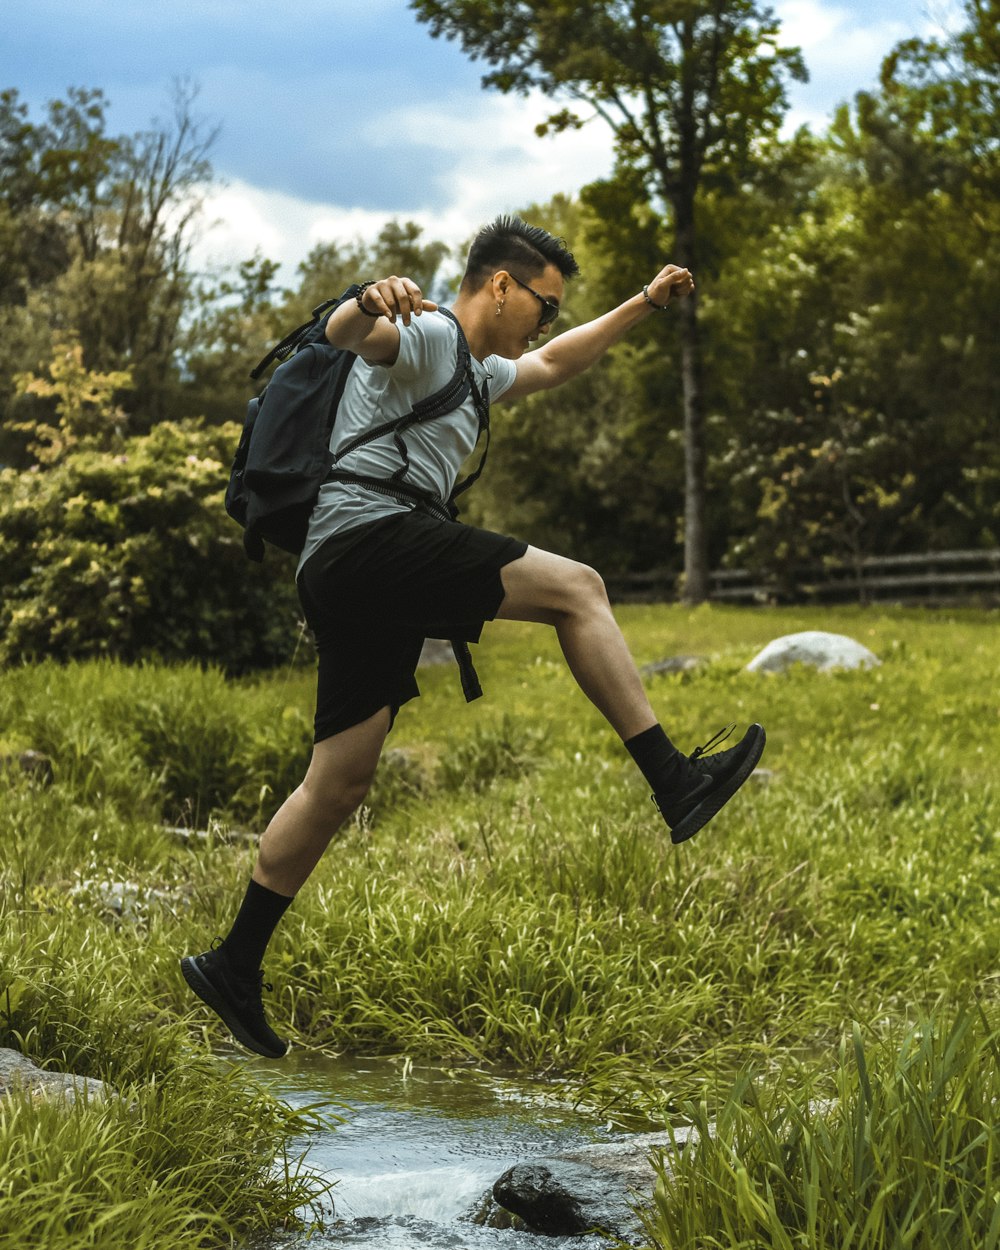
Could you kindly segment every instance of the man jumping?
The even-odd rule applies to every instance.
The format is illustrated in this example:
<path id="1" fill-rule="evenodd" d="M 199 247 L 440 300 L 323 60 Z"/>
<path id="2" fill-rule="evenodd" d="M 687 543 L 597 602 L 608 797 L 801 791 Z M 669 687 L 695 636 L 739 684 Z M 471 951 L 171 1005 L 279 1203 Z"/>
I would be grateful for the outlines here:
<path id="1" fill-rule="evenodd" d="M 527 352 L 548 334 L 559 312 L 565 284 L 579 269 L 561 241 L 517 218 L 502 217 L 478 232 L 451 316 L 426 299 L 413 279 L 393 276 L 366 284 L 330 315 L 325 334 L 333 345 L 357 354 L 338 409 L 330 452 L 351 448 L 338 464 L 345 477 L 322 486 L 296 576 L 303 611 L 316 639 L 319 663 L 314 749 L 304 780 L 273 817 L 263 835 L 251 881 L 229 934 L 207 952 L 180 961 L 185 979 L 246 1047 L 264 1056 L 282 1057 L 288 1046 L 269 1026 L 263 1008 L 261 963 L 273 930 L 340 827 L 365 799 L 386 737 L 401 704 L 419 694 L 413 674 L 426 636 L 478 641 L 484 622 L 499 618 L 553 626 L 573 677 L 617 733 L 652 789 L 654 800 L 677 844 L 695 835 L 747 781 L 764 750 L 765 730 L 754 724 L 736 746 L 707 756 L 701 747 L 686 756 L 671 743 L 654 714 L 598 573 L 582 564 L 502 535 L 460 524 L 403 498 L 353 479 L 402 482 L 440 501 L 449 499 L 461 466 L 476 443 L 488 405 L 556 387 L 587 369 L 634 326 L 695 289 L 691 272 L 668 263 L 640 292 L 612 310 Z M 453 374 L 462 332 L 471 355 L 472 385 L 468 399 L 448 414 L 398 432 L 365 438 L 444 386 Z"/>

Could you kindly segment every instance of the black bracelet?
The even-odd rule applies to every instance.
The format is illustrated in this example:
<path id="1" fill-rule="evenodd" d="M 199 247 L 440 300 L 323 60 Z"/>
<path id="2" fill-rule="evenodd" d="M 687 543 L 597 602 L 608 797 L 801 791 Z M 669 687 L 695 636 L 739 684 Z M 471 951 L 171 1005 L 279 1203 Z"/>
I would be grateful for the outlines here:
<path id="1" fill-rule="evenodd" d="M 358 306 L 363 314 L 374 319 L 381 317 L 383 313 L 377 312 L 372 312 L 365 307 L 363 303 L 363 294 L 370 286 L 374 285 L 374 281 L 367 281 L 359 285 L 355 298 Z"/>
<path id="2" fill-rule="evenodd" d="M 642 290 L 642 293 L 645 300 L 651 307 L 658 311 L 664 311 L 668 307 L 669 301 L 669 295 L 668 298 L 668 304 L 661 305 L 654 302 L 650 297 L 648 293 L 648 285 L 645 285 Z"/>

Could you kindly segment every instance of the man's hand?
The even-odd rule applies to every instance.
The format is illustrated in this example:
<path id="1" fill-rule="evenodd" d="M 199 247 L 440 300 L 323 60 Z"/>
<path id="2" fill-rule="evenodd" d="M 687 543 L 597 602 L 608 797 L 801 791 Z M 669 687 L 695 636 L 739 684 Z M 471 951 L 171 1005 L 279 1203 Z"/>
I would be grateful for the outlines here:
<path id="1" fill-rule="evenodd" d="M 375 282 L 366 288 L 361 297 L 362 304 L 368 312 L 386 317 L 395 325 L 397 316 L 401 317 L 404 325 L 409 325 L 411 316 L 419 316 L 422 311 L 437 311 L 437 303 L 425 300 L 419 287 L 412 279 L 393 275 Z"/>
<path id="2" fill-rule="evenodd" d="M 412 317 L 427 311 L 437 311 L 437 304 L 423 299 L 419 286 L 412 280 L 394 275 L 371 283 L 361 292 L 360 301 L 364 312 L 359 311 L 358 302 L 350 298 L 334 310 L 327 322 L 326 336 L 331 345 L 356 353 L 370 364 L 389 366 L 395 364 L 401 340 L 396 318 L 401 318 L 404 325 L 409 325 Z"/>
<path id="3" fill-rule="evenodd" d="M 689 270 L 668 263 L 649 284 L 647 290 L 649 298 L 657 305 L 665 307 L 673 299 L 681 298 L 690 294 L 695 288 L 694 280 Z"/>

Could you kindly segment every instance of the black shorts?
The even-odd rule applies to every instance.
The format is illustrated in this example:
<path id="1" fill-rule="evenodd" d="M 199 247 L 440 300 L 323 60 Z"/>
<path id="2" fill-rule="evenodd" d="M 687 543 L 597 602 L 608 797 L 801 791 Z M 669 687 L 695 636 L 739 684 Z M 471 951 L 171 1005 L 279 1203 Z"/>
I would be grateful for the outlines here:
<path id="1" fill-rule="evenodd" d="M 366 720 L 387 705 L 393 718 L 401 705 L 420 694 L 414 673 L 426 637 L 478 641 L 484 622 L 495 618 L 504 597 L 500 568 L 524 555 L 528 545 L 518 539 L 408 511 L 333 535 L 307 560 L 298 577 L 298 592 L 306 620 L 314 634 L 319 657 L 318 688 L 314 740 L 318 742 Z"/>

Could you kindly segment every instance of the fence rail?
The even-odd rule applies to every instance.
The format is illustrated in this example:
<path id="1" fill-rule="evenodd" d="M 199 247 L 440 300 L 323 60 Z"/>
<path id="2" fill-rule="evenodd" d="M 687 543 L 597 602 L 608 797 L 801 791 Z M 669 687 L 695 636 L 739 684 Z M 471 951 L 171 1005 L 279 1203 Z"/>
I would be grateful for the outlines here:
<path id="1" fill-rule="evenodd" d="M 1000 548 L 862 558 L 853 564 L 817 564 L 791 568 L 781 577 L 766 578 L 743 569 L 719 569 L 710 574 L 709 600 L 734 603 L 815 602 L 890 602 L 927 606 L 964 602 L 1000 606 Z M 618 601 L 668 601 L 676 598 L 675 575 L 667 570 L 653 570 L 645 573 L 606 578 L 610 595 Z"/>

